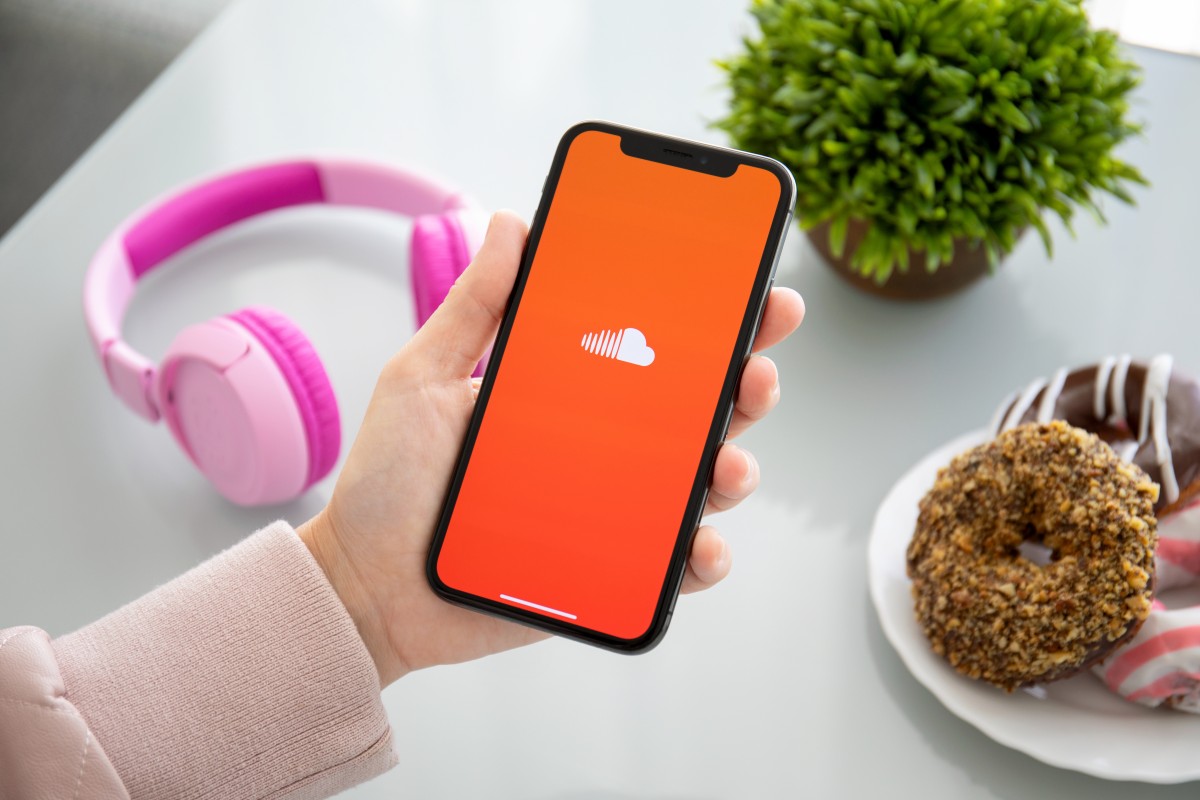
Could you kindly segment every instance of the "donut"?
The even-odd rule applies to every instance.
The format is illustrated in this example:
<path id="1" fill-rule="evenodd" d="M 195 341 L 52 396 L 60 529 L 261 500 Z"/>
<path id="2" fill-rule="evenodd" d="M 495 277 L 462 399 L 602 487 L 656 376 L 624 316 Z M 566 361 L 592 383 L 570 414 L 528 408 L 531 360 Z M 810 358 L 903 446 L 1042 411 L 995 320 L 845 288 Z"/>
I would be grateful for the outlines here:
<path id="1" fill-rule="evenodd" d="M 1144 364 L 1124 355 L 1070 371 L 1060 369 L 1050 380 L 1040 379 L 1005 400 L 992 418 L 993 433 L 1026 419 L 1058 418 L 1096 433 L 1114 445 L 1117 452 L 1153 475 L 1161 475 L 1164 491 L 1157 510 L 1158 542 L 1155 557 L 1155 593 L 1196 584 L 1200 577 L 1200 500 L 1196 499 L 1200 470 L 1200 382 L 1174 369 L 1171 356 L 1161 355 Z M 1110 690 L 1127 699 L 1150 707 L 1163 706 L 1200 714 L 1200 606 L 1168 608 L 1156 598 L 1145 623 L 1133 639 L 1091 670 Z"/>
<path id="2" fill-rule="evenodd" d="M 1072 370 L 1061 368 L 1048 380 L 1040 378 L 1004 400 L 996 411 L 989 426 L 992 436 L 1026 422 L 1048 422 L 1056 418 L 1099 435 L 1122 457 L 1142 468 L 1162 489 L 1156 510 L 1161 517 L 1187 505 L 1200 493 L 1200 384 L 1196 379 L 1173 370 L 1173 357 L 1160 354 L 1144 364 L 1125 355 Z"/>
<path id="3" fill-rule="evenodd" d="M 1020 425 L 954 458 L 920 502 L 918 521 L 907 551 L 907 570 L 912 583 L 916 617 L 935 651 L 961 673 L 1009 690 L 1068 677 L 1096 663 L 1134 635 L 1150 611 L 1156 531 L 1154 508 L 1159 489 L 1139 467 L 1123 461 L 1099 437 L 1060 421 Z M 1043 566 L 1021 555 L 1019 547 L 1025 540 L 1039 541 L 1052 551 L 1052 560 Z"/>

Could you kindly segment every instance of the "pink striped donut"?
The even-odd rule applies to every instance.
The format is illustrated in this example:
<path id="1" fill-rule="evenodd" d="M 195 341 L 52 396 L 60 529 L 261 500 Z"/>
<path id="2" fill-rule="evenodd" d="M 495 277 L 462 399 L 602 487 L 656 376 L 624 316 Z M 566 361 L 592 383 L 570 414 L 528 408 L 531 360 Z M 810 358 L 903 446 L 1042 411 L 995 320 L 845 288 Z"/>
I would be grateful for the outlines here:
<path id="1" fill-rule="evenodd" d="M 1200 505 L 1195 490 L 1200 484 L 1200 383 L 1173 369 L 1173 358 L 1162 354 L 1145 363 L 1123 356 L 1073 370 L 1059 369 L 1051 379 L 1039 379 L 1007 398 L 993 416 L 991 431 L 993 435 L 1026 421 L 1060 419 L 1096 433 L 1109 442 L 1120 456 L 1143 467 L 1163 488 L 1158 506 L 1158 545 L 1156 551 L 1156 594 L 1200 582 Z M 1091 670 L 1114 692 L 1131 701 L 1152 707 L 1165 706 L 1200 714 L 1200 606 L 1169 609 L 1156 599 L 1148 617 L 1135 637 Z"/>
<path id="2" fill-rule="evenodd" d="M 1162 705 L 1193 713 L 1200 713 L 1200 606 L 1170 609 L 1155 599 L 1150 614 L 1137 635 L 1127 644 L 1103 662 L 1093 667 L 1093 671 L 1109 689 L 1128 700 L 1152 707 Z M 1159 545 L 1156 551 L 1157 593 L 1195 583 L 1200 577 L 1200 502 L 1159 519 Z"/>

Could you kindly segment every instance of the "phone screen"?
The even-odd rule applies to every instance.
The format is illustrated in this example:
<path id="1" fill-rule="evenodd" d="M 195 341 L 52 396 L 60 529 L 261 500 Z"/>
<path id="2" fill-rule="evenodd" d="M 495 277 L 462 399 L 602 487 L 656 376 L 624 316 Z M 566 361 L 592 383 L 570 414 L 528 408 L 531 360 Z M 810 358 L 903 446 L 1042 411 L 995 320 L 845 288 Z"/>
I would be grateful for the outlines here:
<path id="1" fill-rule="evenodd" d="M 742 163 L 726 178 L 625 154 L 618 134 L 587 129 L 571 139 L 512 320 L 511 326 L 437 557 L 437 577 L 450 588 L 621 639 L 639 638 L 651 625 L 678 538 L 781 195 L 780 179 L 769 170 Z"/>

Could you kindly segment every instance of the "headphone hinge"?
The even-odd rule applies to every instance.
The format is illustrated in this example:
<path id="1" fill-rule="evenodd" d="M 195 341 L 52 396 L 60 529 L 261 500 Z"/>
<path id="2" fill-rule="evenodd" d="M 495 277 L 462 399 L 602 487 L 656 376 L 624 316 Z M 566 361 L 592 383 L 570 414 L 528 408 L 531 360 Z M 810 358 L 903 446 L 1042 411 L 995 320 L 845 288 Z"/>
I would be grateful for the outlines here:
<path id="1" fill-rule="evenodd" d="M 153 397 L 156 368 L 152 362 L 137 352 L 122 340 L 117 339 L 106 343 L 103 348 L 103 363 L 110 386 L 119 399 L 128 407 L 140 416 L 151 422 L 159 421 L 160 414 Z"/>

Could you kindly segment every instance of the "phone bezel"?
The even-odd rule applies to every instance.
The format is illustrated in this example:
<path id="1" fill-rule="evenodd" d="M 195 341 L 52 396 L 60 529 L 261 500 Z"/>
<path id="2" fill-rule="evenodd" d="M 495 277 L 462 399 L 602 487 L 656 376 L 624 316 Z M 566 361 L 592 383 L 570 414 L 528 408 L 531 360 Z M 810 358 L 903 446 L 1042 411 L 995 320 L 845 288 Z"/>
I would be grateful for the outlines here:
<path id="1" fill-rule="evenodd" d="M 717 452 L 723 442 L 733 412 L 736 389 L 759 326 L 794 206 L 796 190 L 790 171 L 780 162 L 763 156 L 593 119 L 569 127 L 559 142 L 526 243 L 514 289 L 510 295 L 443 506 L 426 565 L 427 578 L 437 595 L 455 604 L 609 650 L 628 654 L 643 653 L 654 647 L 665 636 L 686 569 L 687 558 L 703 512 Z M 780 194 L 735 345 L 681 523 L 651 623 L 644 633 L 630 640 L 538 614 L 448 586 L 437 574 L 437 561 L 515 317 L 570 146 L 579 135 L 592 130 L 618 135 L 624 153 L 680 168 L 728 177 L 743 163 L 768 170 L 780 181 Z"/>

